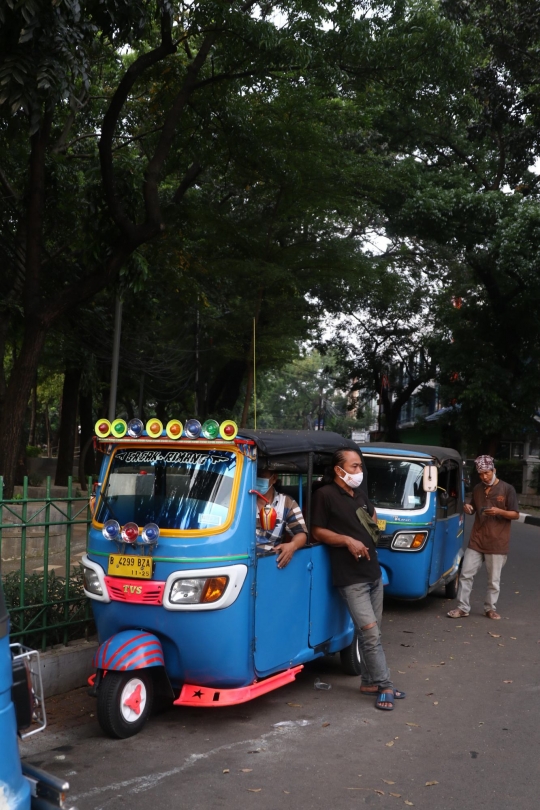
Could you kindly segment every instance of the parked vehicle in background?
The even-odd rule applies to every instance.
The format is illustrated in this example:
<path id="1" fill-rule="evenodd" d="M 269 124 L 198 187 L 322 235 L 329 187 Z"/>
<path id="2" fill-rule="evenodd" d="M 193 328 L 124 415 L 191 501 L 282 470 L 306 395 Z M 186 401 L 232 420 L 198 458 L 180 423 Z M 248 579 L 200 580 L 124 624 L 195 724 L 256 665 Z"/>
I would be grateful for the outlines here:
<path id="1" fill-rule="evenodd" d="M 18 737 L 26 737 L 43 730 L 46 725 L 46 720 L 38 652 L 17 644 L 9 644 L 9 617 L 6 607 L 0 578 L 0 792 L 0 810 L 48 810 L 65 807 L 65 795 L 69 787 L 68 783 L 26 763 L 21 763 L 19 752 Z"/>
<path id="2" fill-rule="evenodd" d="M 431 592 L 444 586 L 447 598 L 456 598 L 460 565 L 463 557 L 464 525 L 463 501 L 464 497 L 464 471 L 462 459 L 458 452 L 449 448 L 379 442 L 360 445 L 367 475 L 368 494 L 376 509 L 381 533 L 378 546 L 378 556 L 386 585 L 385 593 L 396 598 L 412 600 L 424 598 Z"/>

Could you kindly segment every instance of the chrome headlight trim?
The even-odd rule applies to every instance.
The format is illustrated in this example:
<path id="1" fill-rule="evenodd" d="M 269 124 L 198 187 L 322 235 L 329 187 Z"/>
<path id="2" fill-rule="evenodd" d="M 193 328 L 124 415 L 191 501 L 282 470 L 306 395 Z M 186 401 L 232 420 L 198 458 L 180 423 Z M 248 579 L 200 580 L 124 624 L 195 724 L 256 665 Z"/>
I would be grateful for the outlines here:
<path id="1" fill-rule="evenodd" d="M 239 595 L 247 575 L 248 567 L 243 564 L 233 564 L 235 565 L 200 569 L 179 570 L 170 574 L 166 581 L 163 597 L 163 606 L 167 609 L 173 611 L 198 611 L 222 609 L 228 607 L 234 603 Z M 229 576 L 229 581 L 221 598 L 215 602 L 206 604 L 176 604 L 170 601 L 171 589 L 175 581 L 191 579 L 206 579 L 221 576 Z"/>
<path id="2" fill-rule="evenodd" d="M 395 533 L 394 537 L 392 538 L 391 549 L 395 551 L 410 552 L 414 553 L 422 551 L 425 547 L 429 536 L 429 530 L 416 530 L 418 531 L 410 530 L 401 530 Z M 422 545 L 416 548 L 404 547 L 395 545 L 397 538 L 404 537 L 411 538 L 410 541 L 412 544 L 414 537 L 420 534 L 424 535 Z"/>
<path id="3" fill-rule="evenodd" d="M 105 573 L 102 566 L 90 560 L 86 552 L 81 559 L 81 565 L 95 572 L 98 578 L 100 586 L 102 590 L 102 596 L 89 591 L 83 586 L 84 593 L 87 597 L 96 601 L 107 603 L 111 601 L 105 582 Z"/>

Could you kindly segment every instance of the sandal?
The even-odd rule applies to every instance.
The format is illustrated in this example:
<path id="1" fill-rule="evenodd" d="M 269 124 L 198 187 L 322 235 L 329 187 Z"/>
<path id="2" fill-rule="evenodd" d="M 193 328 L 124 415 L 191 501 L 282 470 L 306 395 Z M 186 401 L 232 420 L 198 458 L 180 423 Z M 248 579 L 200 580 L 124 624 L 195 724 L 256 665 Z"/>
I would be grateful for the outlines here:
<path id="1" fill-rule="evenodd" d="M 406 693 L 395 688 L 393 693 L 395 699 L 405 699 Z M 375 691 L 370 691 L 360 688 L 360 695 L 374 696 L 378 693 Z"/>
<path id="2" fill-rule="evenodd" d="M 493 609 L 489 609 L 491 610 L 485 611 L 485 616 L 490 619 L 497 620 L 501 620 L 501 616 Z"/>
<path id="3" fill-rule="evenodd" d="M 447 613 L 447 616 L 454 619 L 467 617 L 470 615 L 458 608 L 452 610 Z"/>
<path id="4" fill-rule="evenodd" d="M 377 708 L 384 711 L 392 711 L 394 708 L 394 693 L 389 691 L 385 692 L 383 691 L 378 694 L 375 706 Z M 381 705 L 383 704 L 390 704 L 389 706 Z"/>

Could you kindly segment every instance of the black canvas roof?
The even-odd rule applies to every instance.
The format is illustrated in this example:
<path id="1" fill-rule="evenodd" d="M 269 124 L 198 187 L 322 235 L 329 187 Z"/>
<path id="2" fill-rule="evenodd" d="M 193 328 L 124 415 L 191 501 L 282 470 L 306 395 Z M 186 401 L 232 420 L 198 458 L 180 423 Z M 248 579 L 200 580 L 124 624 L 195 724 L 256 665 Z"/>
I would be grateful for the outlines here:
<path id="1" fill-rule="evenodd" d="M 374 449 L 382 452 L 386 449 L 397 451 L 406 451 L 410 453 L 424 453 L 435 458 L 440 463 L 448 459 L 461 463 L 462 459 L 461 454 L 457 451 L 451 448 L 426 445 L 419 445 L 400 443 L 378 442 L 375 442 L 363 445 L 366 450 L 370 449 Z"/>
<path id="2" fill-rule="evenodd" d="M 342 448 L 350 449 L 360 452 L 357 444 L 350 439 L 329 431 L 286 430 L 263 429 L 259 430 L 241 429 L 238 435 L 254 440 L 258 448 L 260 454 L 272 469 L 307 472 L 308 454 L 313 452 L 313 466 L 315 470 L 328 465 L 335 450 Z"/>

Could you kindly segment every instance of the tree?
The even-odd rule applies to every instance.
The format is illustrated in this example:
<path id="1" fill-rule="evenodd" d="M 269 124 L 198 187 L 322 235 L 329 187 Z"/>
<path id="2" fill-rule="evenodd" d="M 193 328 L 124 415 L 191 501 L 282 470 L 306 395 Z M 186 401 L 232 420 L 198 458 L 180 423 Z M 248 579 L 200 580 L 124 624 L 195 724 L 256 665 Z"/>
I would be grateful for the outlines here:
<path id="1" fill-rule="evenodd" d="M 390 248 L 386 254 L 380 255 L 378 264 L 390 263 L 383 272 L 373 273 L 363 297 L 350 300 L 345 313 L 336 325 L 335 334 L 325 342 L 337 354 L 341 385 L 357 392 L 359 407 L 363 407 L 375 397 L 379 398 L 384 421 L 381 427 L 389 441 L 400 441 L 398 423 L 402 409 L 413 395 L 429 395 L 437 368 L 433 353 L 434 338 L 438 328 L 433 307 L 436 289 L 422 270 L 413 266 L 413 252 L 402 250 L 402 262 L 387 258 L 393 254 Z"/>
<path id="2" fill-rule="evenodd" d="M 21 328 L 20 347 L 8 381 L 0 386 L 4 411 L 10 414 L 0 440 L 0 461 L 8 494 L 12 491 L 16 459 L 27 403 L 47 333 L 60 319 L 114 281 L 119 272 L 142 247 L 174 227 L 186 194 L 212 164 L 219 129 L 219 114 L 230 93 L 253 93 L 284 75 L 291 88 L 304 85 L 311 75 L 329 75 L 327 40 L 335 44 L 338 29 L 350 19 L 354 4 L 343 4 L 333 15 L 323 3 L 292 0 L 286 4 L 266 3 L 262 9 L 254 2 L 138 3 L 120 1 L 51 4 L 26 0 L 16 6 L 4 0 L 0 7 L 2 27 L 0 31 L 1 143 L 4 162 L 0 170 L 5 218 L 2 251 L 7 261 L 4 314 L 7 320 L 13 313 Z M 279 8 L 280 26 L 270 15 Z"/>

